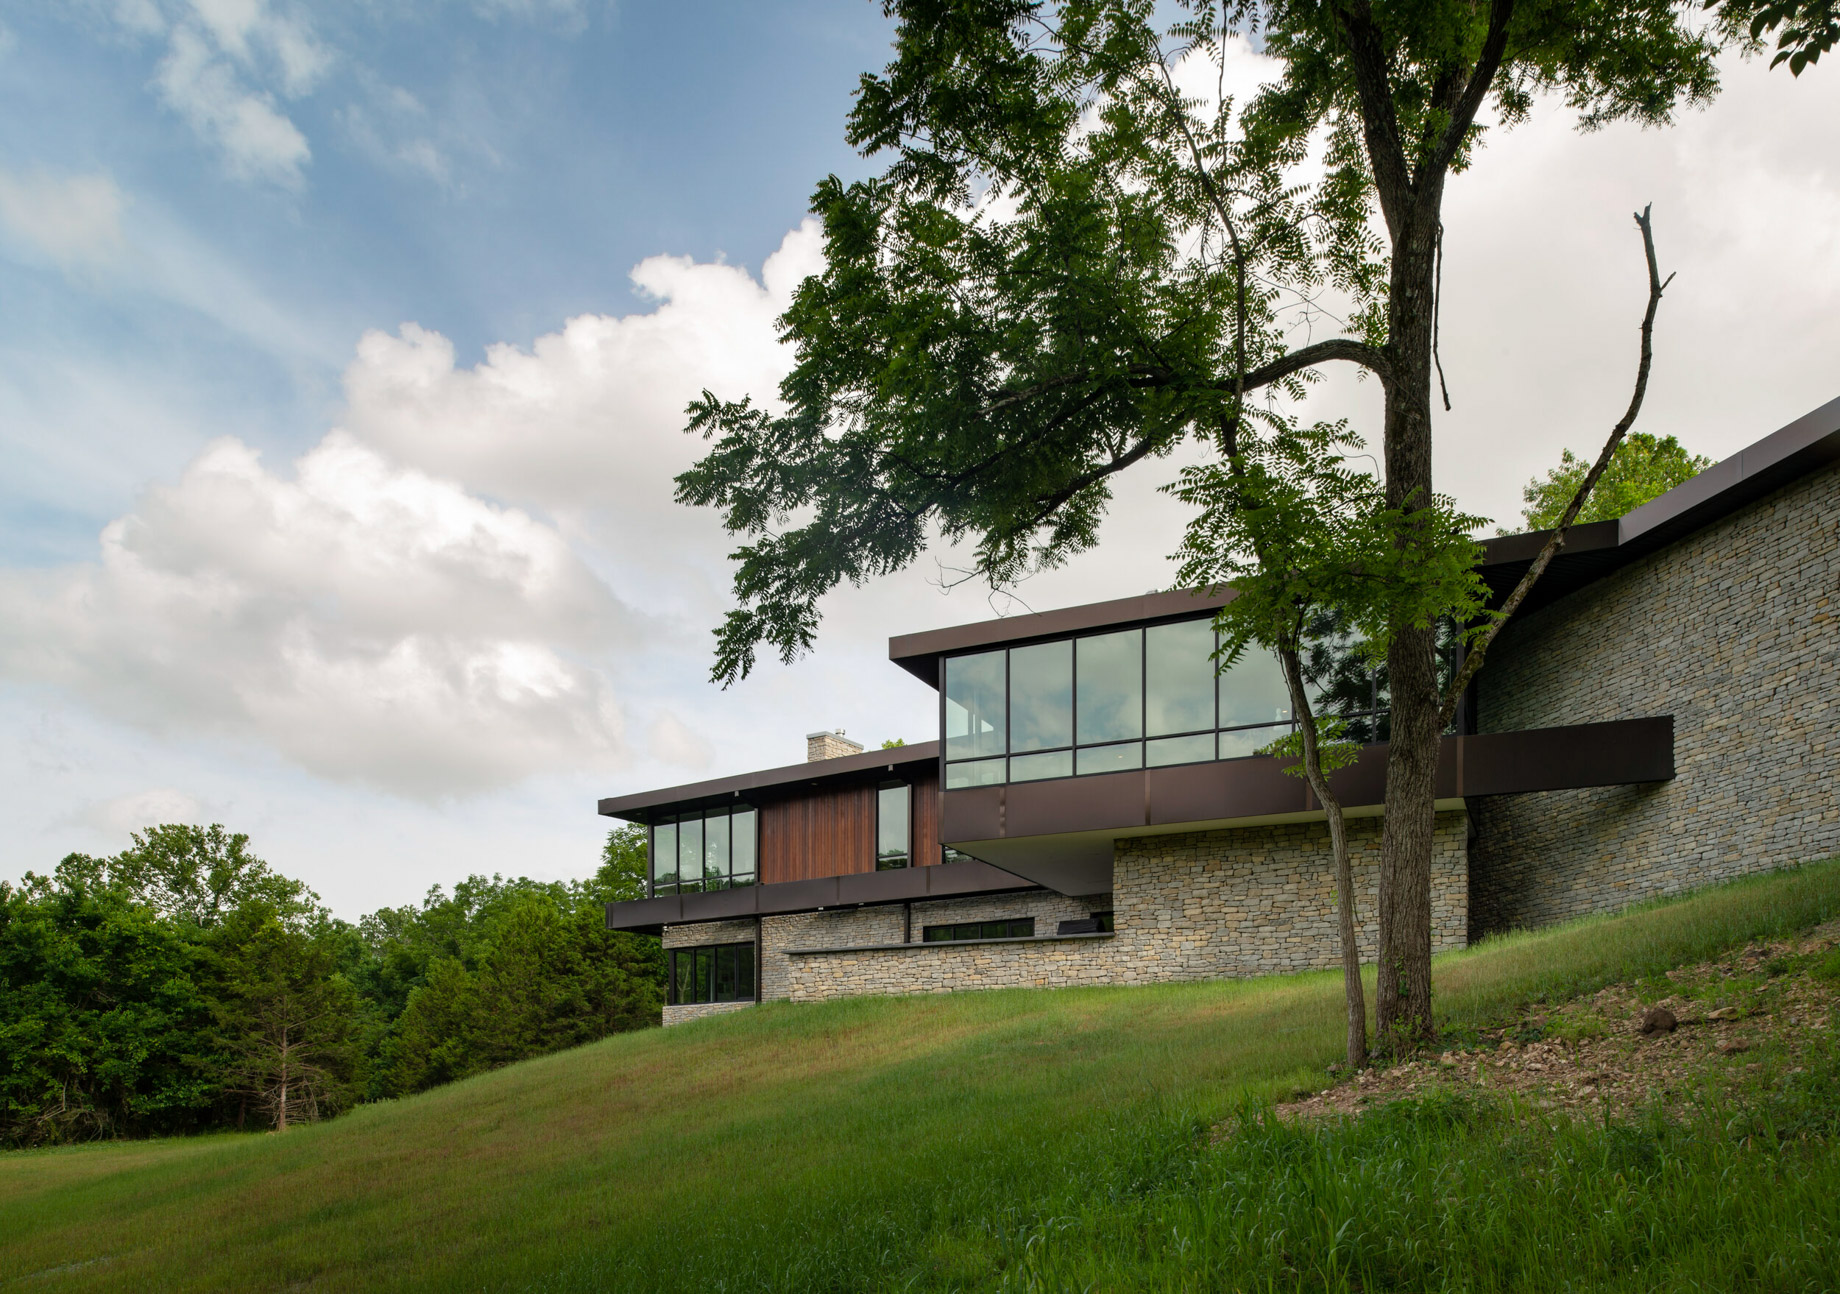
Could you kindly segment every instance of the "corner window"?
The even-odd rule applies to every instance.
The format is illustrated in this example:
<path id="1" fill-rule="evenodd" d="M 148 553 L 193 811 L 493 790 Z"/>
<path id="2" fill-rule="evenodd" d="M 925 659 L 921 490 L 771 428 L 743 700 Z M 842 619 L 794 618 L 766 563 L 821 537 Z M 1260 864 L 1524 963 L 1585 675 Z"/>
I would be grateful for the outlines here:
<path id="1" fill-rule="evenodd" d="M 1019 918 L 989 921 L 924 926 L 923 942 L 941 942 L 1030 937 L 1034 936 L 1034 918 Z"/>
<path id="2" fill-rule="evenodd" d="M 650 854 L 652 894 L 691 893 L 725 889 L 755 884 L 757 872 L 757 813 L 750 805 L 669 816 L 652 825 Z"/>
<path id="3" fill-rule="evenodd" d="M 1218 641 L 1209 616 L 944 658 L 942 662 L 943 788 L 947 791 L 1249 757 L 1292 730 L 1291 707 L 1281 668 L 1269 652 L 1250 647 L 1224 675 L 1217 668 Z M 1351 716 L 1350 735 L 1360 741 L 1384 739 L 1384 688 L 1368 671 L 1348 680 L 1364 689 L 1351 706 L 1312 657 L 1305 672 L 1325 712 Z"/>
<path id="4" fill-rule="evenodd" d="M 882 784 L 877 793 L 877 842 L 876 867 L 878 871 L 905 868 L 910 863 L 910 808 L 911 792 L 907 783 L 896 781 Z"/>
<path id="5" fill-rule="evenodd" d="M 673 1006 L 717 1002 L 752 1001 L 755 996 L 755 944 L 747 943 L 673 949 L 669 951 L 670 964 L 667 982 L 667 1003 Z"/>

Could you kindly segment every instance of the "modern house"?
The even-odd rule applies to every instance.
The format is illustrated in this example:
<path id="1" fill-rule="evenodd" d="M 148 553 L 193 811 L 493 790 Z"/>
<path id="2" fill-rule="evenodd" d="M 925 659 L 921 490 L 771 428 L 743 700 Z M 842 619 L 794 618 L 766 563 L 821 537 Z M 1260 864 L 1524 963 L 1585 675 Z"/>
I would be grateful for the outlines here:
<path id="1" fill-rule="evenodd" d="M 599 812 L 651 828 L 650 898 L 608 905 L 610 927 L 661 933 L 672 965 L 667 1024 L 760 1001 L 1027 985 L 1118 984 L 1249 975 L 1339 964 L 1326 826 L 1308 787 L 1258 750 L 1289 729 L 1291 715 L 1275 663 L 1251 655 L 1217 678 L 1211 618 L 1221 602 L 1175 591 L 892 638 L 890 660 L 938 694 L 938 741 L 866 752 L 836 733 L 812 733 L 806 763 L 603 800 Z M 1840 852 L 1840 403 L 1837 399 L 1618 520 L 1579 526 L 1491 654 L 1442 747 L 1433 892 L 1434 945 L 1454 949 L 1488 932 L 1603 910 L 1735 875 Z M 1371 742 L 1332 782 L 1350 813 L 1362 937 L 1370 949 L 1386 760 L 1384 692 L 1341 688 L 1336 705 Z M 1499 600 L 1542 547 L 1544 532 L 1488 540 L 1483 574 Z"/>

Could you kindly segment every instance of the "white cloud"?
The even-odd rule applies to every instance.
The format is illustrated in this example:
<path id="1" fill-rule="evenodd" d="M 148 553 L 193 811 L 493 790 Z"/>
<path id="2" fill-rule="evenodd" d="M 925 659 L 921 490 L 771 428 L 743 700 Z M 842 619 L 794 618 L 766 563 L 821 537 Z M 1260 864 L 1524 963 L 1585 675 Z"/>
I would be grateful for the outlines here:
<path id="1" fill-rule="evenodd" d="M 348 430 L 405 460 L 499 495 L 555 506 L 594 505 L 607 510 L 612 533 L 636 545 L 655 541 L 659 524 L 681 532 L 685 510 L 670 505 L 671 477 L 698 457 L 700 445 L 683 434 L 685 405 L 706 386 L 726 396 L 772 397 L 792 358 L 776 337 L 774 321 L 803 277 L 821 266 L 821 239 L 815 222 L 807 220 L 767 259 L 759 282 L 738 267 L 659 255 L 638 264 L 632 280 L 659 305 L 649 312 L 625 316 L 583 315 L 536 341 L 528 352 L 506 344 L 490 348 L 484 363 L 459 369 L 449 340 L 410 323 L 394 334 L 367 333 L 346 376 Z"/>
<path id="2" fill-rule="evenodd" d="M 506 784 L 542 770 L 608 765 L 622 754 L 620 709 L 590 657 L 629 640 L 633 618 L 548 527 L 518 511 L 487 505 L 449 483 L 396 465 L 337 431 L 298 461 L 291 481 L 267 472 L 249 447 L 230 439 L 209 446 L 175 486 L 151 489 L 134 512 L 104 530 L 100 562 L 71 569 L 0 574 L 0 664 L 12 677 L 60 685 L 107 714 L 159 731 L 254 738 L 320 775 L 431 799 Z"/>
<path id="3" fill-rule="evenodd" d="M 710 744 L 705 738 L 689 727 L 674 713 L 666 712 L 659 715 L 650 726 L 648 733 L 648 749 L 652 757 L 665 763 L 699 772 L 707 770 L 711 764 L 714 752 Z"/>
<path id="4" fill-rule="evenodd" d="M 246 87 L 226 60 L 213 55 L 203 38 L 192 29 L 181 27 L 173 32 L 168 53 L 157 69 L 156 86 L 167 105 L 183 116 L 195 131 L 221 148 L 233 173 L 242 177 L 271 180 L 286 187 L 298 187 L 303 181 L 303 169 L 312 154 L 306 139 L 290 120 L 276 109 L 272 96 Z"/>
<path id="5" fill-rule="evenodd" d="M 122 224 L 123 194 L 108 174 L 58 175 L 42 171 L 16 175 L 0 170 L 0 220 L 12 234 L 36 250 L 67 266 L 105 262 L 118 258 L 123 246 Z"/>
<path id="6" fill-rule="evenodd" d="M 117 837 L 166 823 L 203 823 L 207 816 L 203 806 L 195 797 L 173 788 L 155 788 L 91 804 L 80 813 L 77 821 L 100 832 Z"/>

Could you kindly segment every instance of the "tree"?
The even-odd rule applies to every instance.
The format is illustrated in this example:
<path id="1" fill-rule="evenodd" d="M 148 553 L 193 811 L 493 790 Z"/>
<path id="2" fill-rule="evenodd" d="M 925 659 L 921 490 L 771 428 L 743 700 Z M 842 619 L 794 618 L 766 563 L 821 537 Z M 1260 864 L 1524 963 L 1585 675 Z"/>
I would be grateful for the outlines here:
<path id="1" fill-rule="evenodd" d="M 1643 433 L 1631 433 L 1619 447 L 1576 520 L 1580 523 L 1617 519 L 1713 465 L 1709 458 L 1689 454 L 1673 436 L 1659 437 Z M 1566 448 L 1559 467 L 1531 481 L 1523 490 L 1525 529 L 1537 531 L 1555 526 L 1591 466 Z"/>
<path id="2" fill-rule="evenodd" d="M 188 1132 L 206 1125 L 222 1091 L 207 1038 L 211 1023 L 210 976 L 200 949 L 178 926 L 112 886 L 92 882 L 94 860 L 72 854 L 51 878 L 28 873 L 19 887 L 0 881 L 0 1143 L 29 1145 L 116 1136 Z"/>
<path id="3" fill-rule="evenodd" d="M 1620 119 L 1659 123 L 1716 92 L 1715 41 L 1676 0 L 1445 0 L 1419 6 L 1192 1 L 1168 30 L 1142 0 L 895 0 L 897 57 L 881 76 L 864 76 L 847 132 L 854 146 L 892 159 L 882 176 L 849 184 L 827 178 L 812 200 L 824 227 L 827 267 L 802 285 L 781 323 L 797 354 L 777 411 L 707 393 L 690 406 L 690 430 L 716 441 L 704 460 L 678 478 L 680 501 L 719 508 L 736 535 L 735 607 L 717 632 L 715 678 L 726 683 L 747 674 L 764 644 L 788 660 L 812 646 L 822 594 L 908 565 L 934 539 L 971 544 L 975 573 L 997 586 L 1065 561 L 1094 543 L 1114 475 L 1204 433 L 1232 457 L 1252 392 L 1271 400 L 1301 397 L 1305 375 L 1324 363 L 1354 363 L 1381 384 L 1385 507 L 1411 522 L 1392 532 L 1406 565 L 1435 570 L 1440 542 L 1431 469 L 1431 388 L 1444 185 L 1483 141 L 1486 103 L 1505 127 L 1527 118 L 1542 91 L 1561 96 L 1587 128 Z M 1386 638 L 1392 726 L 1381 862 L 1379 1022 L 1390 1035 L 1430 1033 L 1430 875 L 1438 737 L 1445 721 L 1434 619 L 1395 619 Z M 1241 109 L 1225 93 L 1224 49 L 1235 34 L 1255 35 L 1283 72 Z M 1293 348 L 1288 325 L 1325 322 L 1329 305 L 1342 310 L 1344 334 Z M 1182 90 L 1189 53 L 1215 60 L 1206 88 Z"/>
<path id="4" fill-rule="evenodd" d="M 334 952 L 323 930 L 311 932 L 285 924 L 276 911 L 253 901 L 239 908 L 221 927 L 225 992 L 216 1010 L 218 1039 L 228 1058 L 226 1078 L 229 1091 L 258 1105 L 275 1131 L 286 1131 L 291 1123 L 334 1114 L 350 1099 L 358 1066 L 358 999 L 352 986 L 337 970 Z"/>
<path id="5" fill-rule="evenodd" d="M 649 831 L 644 825 L 626 824 L 609 831 L 602 853 L 602 863 L 591 886 L 602 902 L 632 901 L 645 898 L 648 873 Z"/>
<path id="6" fill-rule="evenodd" d="M 1337 670 L 1318 688 L 1305 656 L 1325 649 L 1323 626 L 1329 621 L 1360 650 L 1338 652 L 1345 663 L 1383 660 L 1396 621 L 1455 614 L 1467 619 L 1482 613 L 1488 591 L 1476 573 L 1474 544 L 1466 535 L 1482 519 L 1459 514 L 1449 498 L 1434 498 L 1434 532 L 1443 536 L 1434 568 L 1424 566 L 1424 548 L 1399 545 L 1395 533 L 1424 519 L 1386 507 L 1383 486 L 1370 473 L 1350 468 L 1347 455 L 1360 447 L 1343 424 L 1293 428 L 1264 413 L 1273 433 L 1261 437 L 1246 426 L 1217 461 L 1185 469 L 1170 493 L 1198 510 L 1180 550 L 1184 585 L 1235 592 L 1216 617 L 1222 668 L 1228 667 L 1252 644 L 1273 652 L 1283 668 L 1297 728 L 1266 751 L 1298 760 L 1286 770 L 1306 779 L 1325 814 L 1335 876 L 1346 1006 L 1346 1063 L 1356 1069 L 1367 1061 L 1366 1017 L 1351 861 L 1343 810 L 1328 775 L 1358 758 L 1360 743 L 1349 740 L 1346 720 L 1317 712 L 1318 698 L 1336 703 Z"/>
<path id="7" fill-rule="evenodd" d="M 1727 38 L 1752 51 L 1764 48 L 1763 36 L 1777 32 L 1776 52 L 1769 65 L 1773 68 L 1787 62 L 1792 74 L 1798 76 L 1840 41 L 1840 9 L 1833 0 L 1705 0 L 1704 7 L 1717 12 L 1717 19 Z"/>
<path id="8" fill-rule="evenodd" d="M 95 872 L 163 915 L 206 928 L 213 926 L 229 911 L 251 901 L 267 904 L 281 920 L 293 922 L 314 918 L 320 911 L 316 895 L 303 883 L 275 873 L 266 862 L 248 852 L 248 835 L 228 833 L 220 823 L 205 828 L 187 824 L 162 824 L 131 835 L 132 847 L 102 862 L 74 854 L 60 866 L 78 866 Z"/>

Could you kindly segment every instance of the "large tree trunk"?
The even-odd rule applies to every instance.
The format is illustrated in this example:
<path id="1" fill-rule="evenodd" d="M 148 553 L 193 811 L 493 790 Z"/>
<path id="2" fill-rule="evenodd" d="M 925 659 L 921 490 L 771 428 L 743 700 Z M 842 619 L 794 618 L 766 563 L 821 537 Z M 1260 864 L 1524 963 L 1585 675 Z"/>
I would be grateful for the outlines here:
<path id="1" fill-rule="evenodd" d="M 1435 824 L 1435 778 L 1438 754 L 1440 697 L 1435 674 L 1435 629 L 1398 625 L 1393 628 L 1388 655 L 1391 721 L 1378 901 L 1379 939 L 1376 1027 L 1382 1045 L 1406 1049 L 1431 1036 L 1430 933 L 1430 876 Z M 1424 508 L 1432 495 L 1431 343 L 1440 194 L 1418 194 L 1394 241 L 1389 299 L 1389 346 L 1396 369 L 1386 395 L 1384 440 L 1387 502 L 1391 508 Z M 1427 181 L 1441 189 L 1441 176 Z"/>

